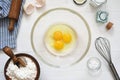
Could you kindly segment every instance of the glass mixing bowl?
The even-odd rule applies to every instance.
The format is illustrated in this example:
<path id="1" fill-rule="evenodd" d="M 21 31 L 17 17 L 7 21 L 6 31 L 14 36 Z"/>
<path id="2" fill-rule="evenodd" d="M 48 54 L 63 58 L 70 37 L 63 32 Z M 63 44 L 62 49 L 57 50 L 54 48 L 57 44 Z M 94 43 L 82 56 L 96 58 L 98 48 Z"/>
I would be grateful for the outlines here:
<path id="1" fill-rule="evenodd" d="M 40 59 L 45 63 L 50 66 L 59 67 L 59 68 L 62 67 L 70 66 L 77 63 L 84 58 L 84 57 L 88 51 L 90 46 L 91 40 L 91 34 L 90 29 L 87 22 L 86 21 L 80 14 L 70 9 L 64 8 L 53 8 L 55 9 L 51 9 L 47 11 L 38 17 L 38 18 L 34 24 L 31 32 L 31 43 L 33 50 L 37 55 L 39 59 Z M 69 52 L 71 54 L 63 56 L 59 56 L 51 54 L 51 53 L 47 48 L 45 44 L 45 35 L 50 27 L 52 25 L 57 23 L 63 23 L 69 25 L 71 28 L 76 34 L 77 39 L 76 42 L 76 46 L 73 50 Z"/>

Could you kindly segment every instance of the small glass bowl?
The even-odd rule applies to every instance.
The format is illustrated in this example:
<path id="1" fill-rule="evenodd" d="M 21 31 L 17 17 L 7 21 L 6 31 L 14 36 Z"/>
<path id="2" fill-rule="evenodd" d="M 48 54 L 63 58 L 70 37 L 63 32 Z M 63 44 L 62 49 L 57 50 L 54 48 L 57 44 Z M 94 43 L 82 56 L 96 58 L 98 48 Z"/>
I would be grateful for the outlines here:
<path id="1" fill-rule="evenodd" d="M 101 67 L 101 61 L 96 57 L 92 57 L 88 59 L 87 64 L 88 69 L 92 71 L 99 71 Z"/>

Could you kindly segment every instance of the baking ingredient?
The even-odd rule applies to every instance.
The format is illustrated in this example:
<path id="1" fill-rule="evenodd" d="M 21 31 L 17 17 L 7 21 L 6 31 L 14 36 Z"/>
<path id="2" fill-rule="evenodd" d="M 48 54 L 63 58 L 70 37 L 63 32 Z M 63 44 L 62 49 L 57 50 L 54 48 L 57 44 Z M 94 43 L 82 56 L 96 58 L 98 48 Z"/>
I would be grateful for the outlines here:
<path id="1" fill-rule="evenodd" d="M 72 39 L 72 38 L 70 34 L 71 33 L 64 33 L 63 37 L 63 41 L 66 43 L 70 43 Z"/>
<path id="2" fill-rule="evenodd" d="M 106 25 L 106 29 L 109 30 L 112 28 L 113 24 L 114 23 L 110 22 Z"/>
<path id="3" fill-rule="evenodd" d="M 54 44 L 54 46 L 56 50 L 60 50 L 64 48 L 64 44 L 63 41 L 55 41 Z"/>
<path id="4" fill-rule="evenodd" d="M 62 40 L 62 38 L 63 36 L 61 31 L 58 31 L 54 32 L 54 39 L 57 40 Z"/>
<path id="5" fill-rule="evenodd" d="M 76 44 L 77 37 L 75 32 L 69 25 L 62 23 L 56 23 L 58 24 L 51 25 L 49 29 L 47 31 L 45 37 L 45 45 L 50 52 L 56 55 L 60 53 L 61 56 L 62 54 L 65 55 L 70 52 L 75 48 Z"/>
<path id="6" fill-rule="evenodd" d="M 11 61 L 8 66 L 6 71 L 8 71 L 6 73 L 7 77 L 8 75 L 10 79 L 11 78 L 13 80 L 35 80 L 37 73 L 37 69 L 35 64 L 30 58 L 24 57 L 22 58 L 25 58 L 27 63 L 26 67 L 23 67 L 19 68 L 15 65 L 14 64 L 12 60 Z"/>
<path id="7" fill-rule="evenodd" d="M 101 61 L 96 57 L 92 57 L 88 59 L 87 64 L 88 69 L 92 70 L 93 71 L 98 71 L 101 67 Z"/>

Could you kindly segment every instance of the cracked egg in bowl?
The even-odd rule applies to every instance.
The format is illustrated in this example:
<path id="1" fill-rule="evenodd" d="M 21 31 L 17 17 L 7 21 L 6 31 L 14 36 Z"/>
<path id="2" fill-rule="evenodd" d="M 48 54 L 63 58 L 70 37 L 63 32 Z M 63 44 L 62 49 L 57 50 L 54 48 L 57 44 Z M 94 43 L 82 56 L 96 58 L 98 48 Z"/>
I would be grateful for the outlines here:
<path id="1" fill-rule="evenodd" d="M 73 28 L 70 26 L 66 24 L 60 23 L 55 24 L 51 25 L 47 31 L 46 30 L 44 41 L 46 47 L 48 51 L 52 54 L 56 56 L 64 56 L 70 54 L 73 50 L 74 52 L 74 50 L 77 45 L 77 35 Z"/>

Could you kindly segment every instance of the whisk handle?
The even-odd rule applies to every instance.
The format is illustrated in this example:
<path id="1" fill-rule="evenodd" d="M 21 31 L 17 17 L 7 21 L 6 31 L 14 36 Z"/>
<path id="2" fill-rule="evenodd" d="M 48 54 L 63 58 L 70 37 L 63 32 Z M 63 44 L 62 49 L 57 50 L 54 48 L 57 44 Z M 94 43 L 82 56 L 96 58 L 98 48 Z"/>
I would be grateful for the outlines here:
<path id="1" fill-rule="evenodd" d="M 109 64 L 112 71 L 115 78 L 115 80 L 120 80 L 120 78 L 115 68 L 113 63 L 111 63 Z"/>

